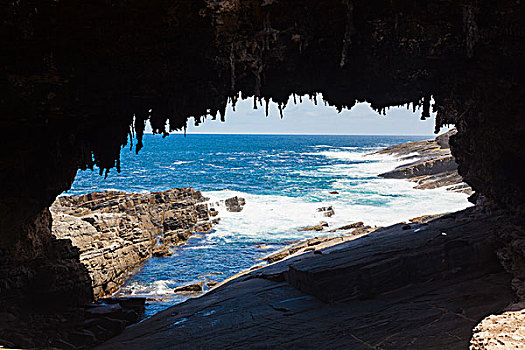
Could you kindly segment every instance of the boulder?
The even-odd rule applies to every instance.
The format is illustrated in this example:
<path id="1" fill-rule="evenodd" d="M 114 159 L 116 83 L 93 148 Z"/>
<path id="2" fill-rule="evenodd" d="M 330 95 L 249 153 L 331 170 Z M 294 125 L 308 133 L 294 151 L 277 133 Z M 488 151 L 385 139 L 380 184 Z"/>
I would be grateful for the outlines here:
<path id="1" fill-rule="evenodd" d="M 201 282 L 185 285 L 177 287 L 174 290 L 175 293 L 188 294 L 195 293 L 199 293 L 203 292 L 203 288 L 204 282 L 201 281 Z"/>
<path id="2" fill-rule="evenodd" d="M 245 204 L 245 199 L 236 196 L 225 200 L 225 204 L 227 211 L 232 212 L 238 212 L 242 211 L 243 207 Z"/>
<path id="3" fill-rule="evenodd" d="M 328 207 L 323 207 L 317 208 L 317 212 L 322 212 L 324 217 L 330 217 L 336 214 L 332 206 L 326 206 Z"/>

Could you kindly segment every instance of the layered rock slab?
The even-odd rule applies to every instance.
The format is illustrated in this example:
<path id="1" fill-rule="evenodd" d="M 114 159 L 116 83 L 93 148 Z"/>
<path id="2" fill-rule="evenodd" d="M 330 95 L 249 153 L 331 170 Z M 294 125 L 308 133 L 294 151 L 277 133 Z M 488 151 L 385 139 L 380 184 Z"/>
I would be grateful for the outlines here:
<path id="1" fill-rule="evenodd" d="M 494 253 L 494 237 L 491 232 L 497 227 L 498 214 L 486 215 L 469 208 L 462 212 L 444 216 L 428 223 L 413 223 L 410 230 L 404 230 L 398 225 L 380 229 L 366 236 L 321 250 L 317 253 L 308 252 L 248 273 L 216 288 L 204 296 L 173 307 L 127 330 L 120 336 L 102 345 L 98 349 L 140 349 L 147 345 L 156 348 L 208 349 L 245 348 L 287 348 L 418 349 L 464 349 L 468 347 L 472 328 L 486 315 L 500 311 L 513 300 L 509 276 L 499 264 Z"/>
<path id="2" fill-rule="evenodd" d="M 391 171 L 385 173 L 379 174 L 380 177 L 396 179 L 405 179 L 418 183 L 414 188 L 421 189 L 430 189 L 444 187 L 452 191 L 461 192 L 472 194 L 472 190 L 467 184 L 463 182 L 463 178 L 458 173 L 458 166 L 454 157 L 451 153 L 449 143 L 449 138 L 457 133 L 455 128 L 431 140 L 428 140 L 405 143 L 393 146 L 375 153 L 380 154 L 392 155 L 403 161 L 410 161 L 398 167 Z"/>
<path id="3" fill-rule="evenodd" d="M 52 234 L 61 239 L 69 239 L 80 251 L 80 261 L 87 269 L 91 277 L 94 296 L 99 298 L 116 291 L 135 267 L 150 256 L 152 252 L 164 252 L 164 256 L 169 254 L 169 247 L 186 241 L 195 231 L 206 232 L 211 229 L 210 214 L 207 204 L 202 203 L 207 199 L 198 191 L 188 187 L 160 192 L 145 193 L 99 192 L 83 195 L 58 198 L 52 206 L 53 220 Z"/>

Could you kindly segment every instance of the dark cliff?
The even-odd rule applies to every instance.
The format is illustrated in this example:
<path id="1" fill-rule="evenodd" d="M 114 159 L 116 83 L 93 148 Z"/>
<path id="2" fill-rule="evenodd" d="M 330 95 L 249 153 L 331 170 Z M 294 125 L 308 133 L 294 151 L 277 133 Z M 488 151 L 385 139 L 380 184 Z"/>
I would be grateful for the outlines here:
<path id="1" fill-rule="evenodd" d="M 78 250 L 58 244 L 51 234 L 49 207 L 59 194 L 70 187 L 77 170 L 97 166 L 104 171 L 119 167 L 119 150 L 131 141 L 139 151 L 145 119 L 149 119 L 155 131 L 163 134 L 167 120 L 171 130 L 185 127 L 188 116 L 223 115 L 228 100 L 254 95 L 262 108 L 271 99 L 282 106 L 291 94 L 310 95 L 321 92 L 327 103 L 345 109 L 367 99 L 377 111 L 395 105 L 423 106 L 423 118 L 428 116 L 431 96 L 435 101 L 437 126 L 454 123 L 459 133 L 450 140 L 451 148 L 465 181 L 489 202 L 507 208 L 512 215 L 524 215 L 525 173 L 524 70 L 520 69 L 524 56 L 524 3 L 516 1 L 457 1 L 247 0 L 146 1 L 140 0 L 80 1 L 76 0 L 22 1 L 0 3 L 0 123 L 2 130 L 0 184 L 0 247 L 3 265 L 0 269 L 0 304 L 51 297 L 62 304 L 89 302 L 90 282 L 78 261 Z M 510 248 L 505 251 L 510 271 L 519 266 L 524 254 Z M 58 282 L 66 275 L 78 282 L 64 287 Z M 515 241 L 515 236 L 506 235 L 507 243 Z"/>

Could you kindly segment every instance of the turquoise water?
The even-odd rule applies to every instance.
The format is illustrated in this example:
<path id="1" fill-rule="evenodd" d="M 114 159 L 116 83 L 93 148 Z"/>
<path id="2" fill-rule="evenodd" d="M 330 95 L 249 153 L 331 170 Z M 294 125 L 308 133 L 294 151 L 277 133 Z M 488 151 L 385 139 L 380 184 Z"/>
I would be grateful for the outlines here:
<path id="1" fill-rule="evenodd" d="M 367 154 L 395 144 L 426 139 L 431 137 L 411 136 L 248 135 L 172 135 L 164 139 L 154 135 L 144 135 L 144 147 L 138 155 L 128 149 L 123 150 L 121 156 L 121 173 L 112 170 L 106 179 L 91 171 L 80 171 L 68 195 L 112 189 L 130 192 L 158 191 L 179 187 L 192 187 L 202 191 L 213 203 L 236 195 L 246 198 L 246 206 L 241 213 L 228 213 L 223 206 L 217 206 L 221 220 L 210 234 L 194 236 L 183 246 L 175 248 L 173 256 L 148 260 L 123 287 L 121 294 L 146 295 L 159 300 L 150 302 L 147 308 L 148 316 L 186 298 L 171 292 L 175 286 L 208 279 L 219 281 L 257 263 L 260 258 L 296 240 L 323 234 L 318 232 L 299 232 L 298 228 L 327 221 L 332 228 L 358 221 L 371 225 L 387 225 L 422 215 L 462 209 L 468 206 L 467 196 L 440 189 L 423 191 L 413 189 L 413 182 L 378 178 L 376 174 L 393 169 L 401 163 L 391 157 Z M 336 214 L 330 218 L 323 218 L 316 208 L 332 205 Z"/>

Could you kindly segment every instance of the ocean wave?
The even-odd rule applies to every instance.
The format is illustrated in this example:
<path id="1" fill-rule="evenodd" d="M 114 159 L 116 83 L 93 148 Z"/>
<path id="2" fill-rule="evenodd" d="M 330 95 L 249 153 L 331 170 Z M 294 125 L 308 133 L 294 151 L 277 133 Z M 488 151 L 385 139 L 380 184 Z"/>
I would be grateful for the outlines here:
<path id="1" fill-rule="evenodd" d="M 308 238 L 312 235 L 322 235 L 322 232 L 297 232 L 298 227 L 314 225 L 326 220 L 331 227 L 342 226 L 351 222 L 362 221 L 370 225 L 388 225 L 423 215 L 463 209 L 470 205 L 467 200 L 467 195 L 439 189 L 421 191 L 413 188 L 414 184 L 407 181 L 374 177 L 368 180 L 364 179 L 350 180 L 343 178 L 334 181 L 330 188 L 321 190 L 317 189 L 300 197 L 290 197 L 278 195 L 257 195 L 231 190 L 208 192 L 204 193 L 213 202 L 236 196 L 246 198 L 246 204 L 242 212 L 236 213 L 227 212 L 224 208 L 219 208 L 220 223 L 215 226 L 215 232 L 207 236 L 210 239 L 227 238 L 234 242 L 254 238 L 271 242 L 287 239 Z M 333 205 L 335 216 L 328 218 L 323 216 L 316 208 Z M 328 192 L 335 190 L 340 193 L 336 196 Z"/>
<path id="2" fill-rule="evenodd" d="M 335 146 L 329 145 L 319 144 L 321 145 L 312 145 L 307 147 L 316 148 L 331 148 Z"/>
<path id="3" fill-rule="evenodd" d="M 193 161 L 186 161 L 181 160 L 173 162 L 172 161 L 172 165 L 176 165 L 189 164 L 195 162 Z"/>
<path id="4" fill-rule="evenodd" d="M 158 280 L 151 283 L 147 283 L 134 280 L 128 284 L 123 287 L 120 293 L 124 294 L 128 294 L 136 296 L 143 295 L 156 295 L 160 296 L 165 295 L 174 294 L 172 285 L 173 285 L 177 282 L 174 280 Z"/>

